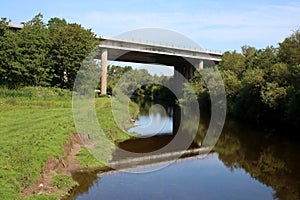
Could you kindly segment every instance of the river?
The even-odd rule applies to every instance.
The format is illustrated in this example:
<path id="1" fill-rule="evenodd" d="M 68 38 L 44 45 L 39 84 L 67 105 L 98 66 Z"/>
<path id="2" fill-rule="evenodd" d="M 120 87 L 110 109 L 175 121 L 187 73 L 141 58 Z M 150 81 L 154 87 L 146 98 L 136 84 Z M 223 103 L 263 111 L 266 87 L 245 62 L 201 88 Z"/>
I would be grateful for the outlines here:
<path id="1" fill-rule="evenodd" d="M 100 199 L 130 199 L 134 200 L 143 199 L 218 199 L 257 199 L 266 200 L 270 199 L 291 200 L 300 200 L 300 147 L 298 142 L 275 135 L 270 132 L 264 132 L 252 127 L 228 121 L 225 125 L 222 134 L 213 150 L 206 157 L 198 156 L 193 154 L 179 158 L 170 165 L 157 170 L 157 165 L 145 165 L 133 167 L 125 172 L 113 171 L 101 174 L 78 172 L 72 176 L 81 184 L 74 192 L 71 198 L 77 200 Z M 139 119 L 135 122 L 137 126 L 130 130 L 141 134 L 142 138 L 125 142 L 118 145 L 123 149 L 135 152 L 150 152 L 167 144 L 173 139 L 172 131 L 173 123 L 171 110 L 163 114 L 142 112 Z M 199 147 L 196 143 L 191 145 L 189 149 L 195 149 Z M 202 123 L 201 128 L 206 129 L 206 123 Z M 114 152 L 114 158 L 118 157 L 119 152 Z M 140 171 L 145 173 L 135 173 Z"/>

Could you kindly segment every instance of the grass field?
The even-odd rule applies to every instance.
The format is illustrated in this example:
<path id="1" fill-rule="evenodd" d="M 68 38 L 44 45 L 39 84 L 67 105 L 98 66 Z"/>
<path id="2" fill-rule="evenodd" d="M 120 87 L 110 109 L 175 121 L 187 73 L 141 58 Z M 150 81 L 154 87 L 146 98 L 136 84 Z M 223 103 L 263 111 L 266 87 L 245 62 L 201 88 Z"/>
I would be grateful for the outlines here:
<path id="1" fill-rule="evenodd" d="M 20 199 L 20 194 L 25 187 L 31 184 L 36 180 L 46 161 L 50 157 L 57 159 L 64 153 L 62 147 L 68 140 L 71 133 L 76 132 L 73 119 L 71 92 L 64 90 L 53 88 L 25 88 L 18 90 L 14 90 L 0 89 L 0 164 L 0 199 Z M 102 128 L 113 140 L 120 141 L 130 138 L 127 134 L 116 127 L 111 112 L 111 100 L 107 98 L 101 98 L 96 100 L 97 118 L 105 124 Z M 78 160 L 84 167 L 101 167 L 102 165 L 93 158 L 85 148 L 78 154 Z M 56 199 L 56 196 L 38 195 L 26 198 L 27 199 Z"/>

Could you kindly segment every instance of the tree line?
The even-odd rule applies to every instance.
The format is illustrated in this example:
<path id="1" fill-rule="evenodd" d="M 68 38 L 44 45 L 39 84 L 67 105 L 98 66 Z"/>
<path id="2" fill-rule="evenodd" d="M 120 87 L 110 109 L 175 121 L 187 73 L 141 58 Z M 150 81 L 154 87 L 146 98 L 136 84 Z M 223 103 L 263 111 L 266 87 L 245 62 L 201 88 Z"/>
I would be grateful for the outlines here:
<path id="1" fill-rule="evenodd" d="M 23 28 L 17 31 L 11 31 L 8 26 L 10 21 L 3 17 L 0 22 L 0 85 L 10 88 L 16 88 L 26 86 L 48 86 L 72 89 L 76 76 L 82 62 L 85 58 L 95 47 L 97 43 L 94 33 L 89 29 L 84 29 L 81 25 L 74 23 L 68 23 L 65 19 L 51 18 L 47 23 L 43 23 L 43 14 L 39 14 L 27 22 L 23 23 Z"/>
<path id="2" fill-rule="evenodd" d="M 222 61 L 216 67 L 219 71 L 222 77 L 225 87 L 227 99 L 227 110 L 228 116 L 249 122 L 255 122 L 261 124 L 278 125 L 285 125 L 296 128 L 300 126 L 300 28 L 290 36 L 286 38 L 280 43 L 278 47 L 269 46 L 263 49 L 259 49 L 249 46 L 243 46 L 241 54 L 235 51 L 229 52 L 225 52 L 222 56 Z M 191 80 L 193 86 L 202 105 L 208 106 L 210 102 L 207 85 L 202 78 L 199 72 L 196 72 L 194 76 Z M 203 73 L 213 74 L 216 69 L 205 69 Z"/>

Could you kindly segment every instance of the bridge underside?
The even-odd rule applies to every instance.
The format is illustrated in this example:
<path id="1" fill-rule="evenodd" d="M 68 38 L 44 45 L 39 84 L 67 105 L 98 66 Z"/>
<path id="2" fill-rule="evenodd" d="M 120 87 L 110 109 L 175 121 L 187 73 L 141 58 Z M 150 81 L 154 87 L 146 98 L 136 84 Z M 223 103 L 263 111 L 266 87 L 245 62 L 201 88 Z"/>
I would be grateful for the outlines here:
<path id="1" fill-rule="evenodd" d="M 108 50 L 108 60 L 122 61 L 125 62 L 143 63 L 148 64 L 160 64 L 170 66 L 182 66 L 192 65 L 197 66 L 197 64 L 199 64 L 200 59 L 189 58 L 185 58 L 180 56 L 174 55 L 167 55 L 161 54 L 155 53 L 157 54 L 151 53 L 134 51 L 126 52 L 118 50 Z M 209 67 L 213 66 L 217 63 L 216 62 L 207 60 L 203 60 L 204 64 L 205 67 Z"/>
<path id="2" fill-rule="evenodd" d="M 101 67 L 102 69 L 101 94 L 106 94 L 107 84 L 107 60 L 117 61 L 138 63 L 151 64 L 159 64 L 169 66 L 173 66 L 175 71 L 183 75 L 184 78 L 188 80 L 193 76 L 195 70 L 197 69 L 201 70 L 205 67 L 212 67 L 216 65 L 218 61 L 209 60 L 205 60 L 197 58 L 191 58 L 179 56 L 175 54 L 171 55 L 158 52 L 153 53 L 137 51 L 127 51 L 116 49 L 111 49 L 101 48 Z M 184 80 L 174 73 L 174 79 L 177 85 L 181 85 Z M 181 88 L 180 86 L 175 88 Z"/>

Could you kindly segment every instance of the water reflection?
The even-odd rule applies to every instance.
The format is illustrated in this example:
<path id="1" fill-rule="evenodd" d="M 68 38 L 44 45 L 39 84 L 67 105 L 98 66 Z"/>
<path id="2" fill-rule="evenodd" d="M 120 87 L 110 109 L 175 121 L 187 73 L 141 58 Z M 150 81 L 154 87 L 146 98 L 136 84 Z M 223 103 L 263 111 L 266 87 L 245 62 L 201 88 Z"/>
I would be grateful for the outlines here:
<path id="1" fill-rule="evenodd" d="M 150 137 L 155 135 L 168 134 L 172 134 L 173 128 L 173 117 L 172 119 L 173 112 L 173 108 L 171 107 L 166 106 L 164 107 L 160 104 L 149 104 L 152 106 L 147 106 L 148 111 L 145 108 L 141 109 L 141 113 L 145 113 L 142 115 L 135 121 L 134 126 L 136 126 L 128 130 L 128 132 L 133 132 L 137 133 L 142 137 Z"/>
<path id="2" fill-rule="evenodd" d="M 219 154 L 219 159 L 230 169 L 236 169 L 240 168 L 243 169 L 255 179 L 266 185 L 271 187 L 275 190 L 274 197 L 280 199 L 288 199 L 295 200 L 300 199 L 300 160 L 299 158 L 300 148 L 298 143 L 272 134 L 267 135 L 259 131 L 250 131 L 251 128 L 244 126 L 239 126 L 233 123 L 226 126 L 225 133 L 221 137 L 215 149 Z"/>
<path id="3" fill-rule="evenodd" d="M 143 199 L 147 200 L 158 199 L 186 199 L 193 200 L 204 199 L 208 200 L 231 199 L 259 199 L 263 200 L 268 199 L 272 199 L 272 189 L 263 185 L 256 181 L 251 179 L 244 171 L 245 170 L 238 169 L 231 173 L 218 159 L 217 154 L 213 154 L 208 157 L 200 161 L 198 160 L 193 160 L 172 165 L 167 168 L 151 173 L 137 175 L 122 173 L 104 175 L 101 180 L 92 187 L 87 194 L 78 196 L 77 200 L 98 199 Z"/>
<path id="4" fill-rule="evenodd" d="M 104 175 L 100 178 L 94 174 L 82 174 L 78 173 L 73 177 L 82 185 L 74 192 L 73 199 L 263 199 L 300 200 L 300 147 L 298 143 L 272 134 L 259 131 L 252 127 L 231 122 L 227 122 L 222 134 L 213 150 L 214 152 L 204 159 L 182 160 L 164 169 L 152 173 L 135 175 L 133 174 L 119 173 Z M 154 150 L 151 148 L 160 148 L 172 139 L 172 135 L 161 135 L 147 138 L 128 141 L 119 145 L 126 149 L 128 147 L 130 151 L 139 152 L 143 151 L 148 152 Z M 194 145 L 201 144 L 206 132 L 207 127 L 205 121 L 202 119 Z M 190 126 L 186 123 L 183 128 L 187 133 Z M 190 123 L 195 123 L 191 118 Z"/>

